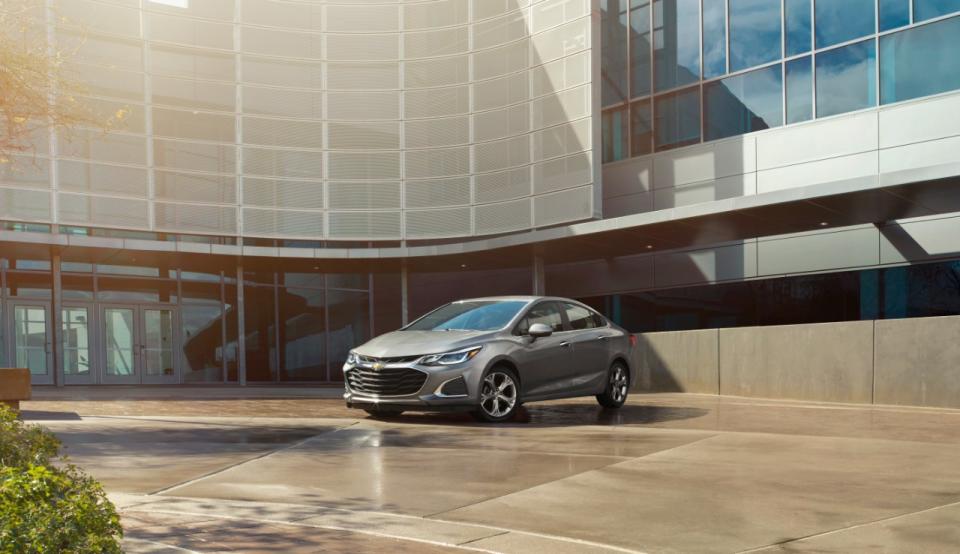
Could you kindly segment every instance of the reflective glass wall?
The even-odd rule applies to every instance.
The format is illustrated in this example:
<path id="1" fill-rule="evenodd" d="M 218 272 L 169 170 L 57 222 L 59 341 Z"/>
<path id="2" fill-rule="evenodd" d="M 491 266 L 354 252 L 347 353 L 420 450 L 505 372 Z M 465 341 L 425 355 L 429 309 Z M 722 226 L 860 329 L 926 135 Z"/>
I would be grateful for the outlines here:
<path id="1" fill-rule="evenodd" d="M 382 333 L 400 326 L 399 273 L 378 274 L 376 280 L 368 273 L 324 273 L 321 267 L 306 266 L 295 271 L 277 272 L 270 268 L 245 268 L 239 281 L 236 260 L 224 257 L 191 257 L 109 251 L 67 250 L 57 257 L 44 249 L 10 249 L 6 249 L 0 258 L 0 366 L 29 367 L 35 384 L 53 384 L 59 380 L 67 384 L 231 384 L 245 381 L 252 383 L 341 381 L 340 369 L 350 349 L 369 340 L 374 330 L 372 290 L 381 290 L 384 297 L 377 325 Z"/>
<path id="2" fill-rule="evenodd" d="M 801 324 L 844 321 L 960 315 L 960 260 L 908 266 L 797 276 L 760 280 L 618 294 L 579 299 L 594 307 L 631 332 L 669 331 L 750 326 Z"/>
<path id="3" fill-rule="evenodd" d="M 960 0 L 601 0 L 602 32 L 602 127 L 604 163 L 651 153 L 954 90 L 960 89 L 960 57 L 954 55 L 960 31 Z"/>

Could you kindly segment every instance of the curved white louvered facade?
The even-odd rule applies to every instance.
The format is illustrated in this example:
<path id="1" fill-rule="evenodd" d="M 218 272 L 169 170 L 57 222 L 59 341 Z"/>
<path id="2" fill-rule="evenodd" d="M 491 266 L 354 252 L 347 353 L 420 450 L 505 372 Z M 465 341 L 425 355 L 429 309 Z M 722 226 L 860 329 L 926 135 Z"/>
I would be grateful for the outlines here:
<path id="1" fill-rule="evenodd" d="M 90 104 L 104 114 L 127 110 L 127 125 L 112 134 L 82 133 L 72 141 L 40 138 L 37 163 L 18 174 L 0 176 L 0 215 L 8 219 L 156 231 L 275 238 L 350 240 L 413 240 L 481 236 L 589 219 L 599 213 L 594 93 L 591 0 L 420 0 L 414 1 L 166 0 L 56 0 L 62 21 L 50 23 L 51 33 L 69 49 L 81 43 L 72 65 L 89 86 Z"/>

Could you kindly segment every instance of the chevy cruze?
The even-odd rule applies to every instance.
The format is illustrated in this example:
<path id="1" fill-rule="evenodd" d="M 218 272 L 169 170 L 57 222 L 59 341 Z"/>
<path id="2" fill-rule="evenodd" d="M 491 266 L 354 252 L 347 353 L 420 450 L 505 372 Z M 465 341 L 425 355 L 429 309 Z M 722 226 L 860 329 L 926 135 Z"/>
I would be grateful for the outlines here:
<path id="1" fill-rule="evenodd" d="M 618 408 L 625 403 L 632 379 L 629 357 L 635 338 L 584 304 L 565 298 L 522 296 L 464 299 L 440 307 L 399 330 L 378 337 L 352 350 L 344 366 L 345 398 L 348 407 L 363 409 L 375 416 L 394 416 L 408 410 L 425 411 L 467 410 L 481 421 L 498 422 L 510 420 L 523 402 L 593 395 L 605 408 Z"/>

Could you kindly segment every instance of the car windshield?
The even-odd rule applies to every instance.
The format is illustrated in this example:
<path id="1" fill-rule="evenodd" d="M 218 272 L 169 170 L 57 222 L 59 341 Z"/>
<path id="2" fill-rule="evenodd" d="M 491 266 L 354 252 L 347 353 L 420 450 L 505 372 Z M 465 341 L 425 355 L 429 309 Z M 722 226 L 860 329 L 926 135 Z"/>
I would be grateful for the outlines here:
<path id="1" fill-rule="evenodd" d="M 458 330 L 481 331 L 488 331 L 500 329 L 506 326 L 513 318 L 527 303 L 523 301 L 464 301 L 449 304 L 433 311 L 408 326 L 403 330 L 421 330 L 444 331 Z"/>

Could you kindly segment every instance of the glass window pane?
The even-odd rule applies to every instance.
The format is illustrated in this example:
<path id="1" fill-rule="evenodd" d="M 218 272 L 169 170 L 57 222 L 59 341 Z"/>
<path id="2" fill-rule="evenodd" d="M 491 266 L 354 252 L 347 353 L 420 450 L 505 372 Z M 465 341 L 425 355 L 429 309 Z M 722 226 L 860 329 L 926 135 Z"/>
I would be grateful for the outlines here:
<path id="1" fill-rule="evenodd" d="M 781 57 L 781 20 L 780 3 L 767 0 L 729 0 L 730 20 L 730 70 L 736 71 L 774 61 Z"/>
<path id="2" fill-rule="evenodd" d="M 627 71 L 627 19 L 628 15 L 627 0 L 601 0 L 601 33 L 604 38 L 602 42 L 601 51 L 602 103 L 606 105 L 618 103 L 627 99 L 628 76 Z"/>
<path id="3" fill-rule="evenodd" d="M 815 22 L 816 44 L 817 48 L 822 48 L 874 33 L 875 29 L 875 21 L 874 16 L 875 0 L 816 0 L 815 5 Z"/>
<path id="4" fill-rule="evenodd" d="M 960 89 L 960 57 L 952 53 L 960 36 L 960 18 L 952 18 L 881 37 L 880 41 L 881 57 L 881 103 L 889 103 L 952 90 Z"/>
<path id="5" fill-rule="evenodd" d="M 813 115 L 812 75 L 811 58 L 808 56 L 786 62 L 786 119 L 788 124 L 795 123 L 812 119 Z"/>
<path id="6" fill-rule="evenodd" d="M 606 111 L 602 115 L 603 159 L 603 163 L 611 162 L 622 159 L 628 156 L 628 138 L 626 124 L 626 108 L 618 108 L 620 109 Z"/>
<path id="7" fill-rule="evenodd" d="M 824 117 L 870 107 L 876 105 L 875 76 L 875 48 L 873 39 L 817 54 L 816 59 L 816 77 L 817 117 Z"/>
<path id="8" fill-rule="evenodd" d="M 182 373 L 184 382 L 223 382 L 223 344 L 220 292 L 220 284 L 184 281 L 180 284 L 182 288 L 181 313 L 183 366 Z"/>
<path id="9" fill-rule="evenodd" d="M 705 140 L 714 140 L 778 126 L 782 125 L 782 82 L 781 69 L 780 64 L 706 84 L 704 88 L 704 114 Z"/>
<path id="10" fill-rule="evenodd" d="M 789 56 L 811 51 L 811 11 L 810 0 L 786 0 L 785 4 L 786 44 L 786 55 Z"/>
<path id="11" fill-rule="evenodd" d="M 726 5 L 725 0 L 703 0 L 703 78 L 710 78 L 726 74 Z"/>
<path id="12" fill-rule="evenodd" d="M 342 374 L 340 370 L 350 349 L 369 340 L 369 296 L 367 292 L 339 291 L 328 292 L 329 334 L 329 353 L 331 368 L 331 379 L 335 381 L 342 381 Z"/>
<path id="13" fill-rule="evenodd" d="M 666 90 L 698 81 L 700 75 L 699 0 L 654 0 L 654 38 L 655 86 L 657 90 Z"/>
<path id="14" fill-rule="evenodd" d="M 62 330 L 63 367 L 65 375 L 87 375 L 90 371 L 89 328 L 89 316 L 87 308 L 75 307 L 65 307 L 62 311 Z"/>
<path id="15" fill-rule="evenodd" d="M 630 22 L 631 96 L 635 97 L 647 95 L 651 92 L 650 75 L 651 68 L 650 61 L 650 2 L 646 0 L 631 0 Z"/>
<path id="16" fill-rule="evenodd" d="M 649 100 L 635 101 L 631 106 L 631 156 L 637 156 L 652 153 L 652 138 L 653 138 L 651 109 Z"/>
<path id="17" fill-rule="evenodd" d="M 960 11 L 960 0 L 914 0 L 914 22 L 918 22 L 948 14 L 953 12 Z"/>
<path id="18" fill-rule="evenodd" d="M 324 292 L 322 290 L 282 287 L 279 288 L 280 328 L 280 381 L 327 381 Z"/>
<path id="19" fill-rule="evenodd" d="M 244 291 L 244 305 L 245 359 L 247 380 L 253 382 L 268 382 L 276 380 L 276 327 L 274 287 L 263 287 L 245 286 Z"/>
<path id="20" fill-rule="evenodd" d="M 908 25 L 910 23 L 909 16 L 909 0 L 879 0 L 879 20 L 880 30 L 883 31 Z"/>
<path id="21" fill-rule="evenodd" d="M 694 87 L 685 90 L 661 96 L 655 99 L 655 122 L 656 150 L 665 150 L 700 142 L 700 108 L 699 87 Z"/>
<path id="22" fill-rule="evenodd" d="M 127 376 L 134 375 L 134 315 L 132 309 L 118 308 L 109 308 L 104 310 L 106 355 L 105 366 L 106 374 L 112 376 Z"/>

